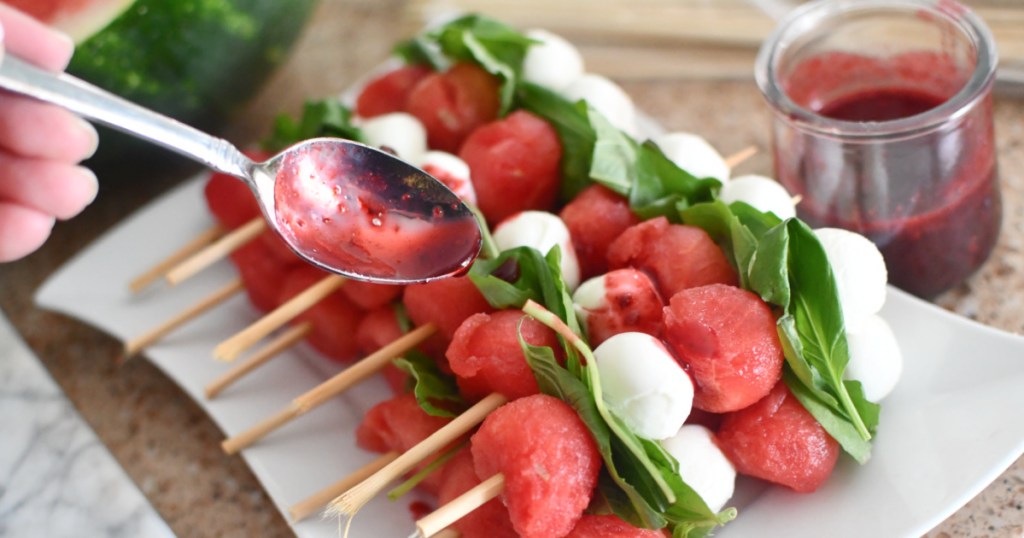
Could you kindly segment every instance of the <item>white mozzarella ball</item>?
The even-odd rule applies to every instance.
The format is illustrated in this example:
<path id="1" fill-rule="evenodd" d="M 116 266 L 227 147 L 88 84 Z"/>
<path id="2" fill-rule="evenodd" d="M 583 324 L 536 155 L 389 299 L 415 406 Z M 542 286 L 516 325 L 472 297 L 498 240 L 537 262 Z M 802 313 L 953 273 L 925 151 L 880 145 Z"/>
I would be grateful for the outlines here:
<path id="1" fill-rule="evenodd" d="M 476 205 L 477 201 L 474 188 L 471 179 L 471 173 L 468 164 L 456 155 L 442 151 L 431 150 L 423 154 L 417 165 L 422 169 L 444 183 L 461 199 L 469 204 Z"/>
<path id="2" fill-rule="evenodd" d="M 562 91 L 563 96 L 574 102 L 581 99 L 585 101 L 603 115 L 612 125 L 630 135 L 635 137 L 637 133 L 636 111 L 633 101 L 619 85 L 607 78 L 599 75 L 587 73 L 577 78 Z"/>
<path id="3" fill-rule="evenodd" d="M 427 149 L 427 136 L 425 128 L 419 120 L 410 114 L 399 112 L 395 112 L 360 120 L 358 124 L 366 144 L 375 147 L 387 147 L 394 151 L 400 158 L 412 162 L 418 162 Z"/>
<path id="4" fill-rule="evenodd" d="M 861 327 L 868 317 L 879 312 L 884 304 L 886 297 L 887 269 L 881 253 L 871 241 L 862 235 L 847 230 L 835 228 L 821 228 L 814 231 L 823 246 L 836 278 L 846 329 L 855 332 Z"/>
<path id="5" fill-rule="evenodd" d="M 575 312 L 581 325 L 585 327 L 591 311 L 596 311 L 602 309 L 606 304 L 607 291 L 605 284 L 605 275 L 601 275 L 591 278 L 582 283 L 575 291 L 572 298 Z"/>
<path id="6" fill-rule="evenodd" d="M 661 446 L 679 462 L 679 475 L 705 502 L 714 513 L 720 511 L 734 494 L 736 475 L 735 468 L 715 443 L 712 433 L 705 427 L 698 425 L 685 425 L 671 438 L 661 441 Z"/>
<path id="7" fill-rule="evenodd" d="M 698 178 L 712 177 L 727 184 L 730 176 L 730 168 L 720 153 L 716 150 L 702 137 L 696 134 L 681 132 L 674 132 L 661 135 L 652 140 L 659 147 L 667 158 L 684 170 Z"/>
<path id="8" fill-rule="evenodd" d="M 781 219 L 793 218 L 796 214 L 795 205 L 792 195 L 779 183 L 771 178 L 758 175 L 745 175 L 732 179 L 724 184 L 720 193 L 720 199 L 726 203 L 732 203 L 738 201 L 744 202 L 761 211 L 773 213 Z"/>
<path id="9" fill-rule="evenodd" d="M 626 332 L 612 336 L 594 350 L 595 362 L 599 372 L 603 398 L 611 412 L 620 418 L 631 431 L 643 438 L 658 440 L 674 436 L 691 412 L 694 390 L 692 381 L 661 342 L 650 335 L 636 332 Z"/>
<path id="10" fill-rule="evenodd" d="M 497 225 L 492 233 L 493 240 L 498 248 L 503 251 L 522 246 L 531 247 L 546 255 L 550 249 L 557 245 L 561 252 L 561 272 L 566 285 L 572 290 L 578 286 L 581 277 L 578 259 L 574 250 L 568 228 L 558 216 L 551 213 L 540 211 L 523 211 L 506 219 Z"/>
<path id="11" fill-rule="evenodd" d="M 874 315 L 868 318 L 856 332 L 847 332 L 850 355 L 850 360 L 844 374 L 847 379 L 854 379 L 861 382 L 865 397 L 872 402 L 879 402 L 893 391 L 902 373 L 903 365 L 902 354 L 895 336 L 889 324 L 880 316 Z"/>
<path id="12" fill-rule="evenodd" d="M 524 59 L 522 68 L 524 80 L 543 86 L 553 91 L 560 91 L 567 87 L 584 73 L 584 65 L 582 56 L 575 46 L 562 37 L 542 29 L 533 29 L 525 33 L 526 37 L 540 42 L 530 46 Z"/>

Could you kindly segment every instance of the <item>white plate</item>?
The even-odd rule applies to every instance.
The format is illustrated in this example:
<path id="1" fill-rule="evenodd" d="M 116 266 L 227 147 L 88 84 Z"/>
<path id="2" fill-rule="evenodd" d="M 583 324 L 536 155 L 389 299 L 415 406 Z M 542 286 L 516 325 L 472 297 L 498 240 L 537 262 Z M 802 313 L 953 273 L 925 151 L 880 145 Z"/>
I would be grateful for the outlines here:
<path id="1" fill-rule="evenodd" d="M 820 491 L 806 496 L 745 481 L 737 498 L 741 515 L 717 536 L 859 537 L 864 535 L 918 537 L 952 514 L 1014 462 L 1024 450 L 1024 422 L 1018 416 L 1024 405 L 1024 339 L 976 324 L 891 288 L 883 316 L 891 323 L 905 355 L 904 379 L 884 404 L 873 460 L 861 467 L 844 457 L 835 473 Z M 202 195 L 202 178 L 196 178 L 148 206 L 104 236 L 52 276 L 37 293 L 38 304 L 81 319 L 123 340 L 138 335 L 227 282 L 234 271 L 225 261 L 175 289 L 157 289 L 132 297 L 126 283 L 211 224 Z M 228 436 L 244 430 L 338 370 L 305 347 L 287 353 L 208 402 L 202 394 L 203 387 L 228 367 L 209 356 L 214 345 L 256 319 L 243 296 L 188 324 L 148 350 L 148 356 L 202 406 Z M 353 432 L 364 411 L 390 394 L 379 379 L 374 379 L 274 433 L 242 454 L 281 511 L 375 457 L 355 447 Z M 406 537 L 413 528 L 407 499 L 397 504 L 378 499 L 356 517 L 352 537 Z M 338 537 L 337 522 L 312 519 L 294 526 L 299 537 Z"/>

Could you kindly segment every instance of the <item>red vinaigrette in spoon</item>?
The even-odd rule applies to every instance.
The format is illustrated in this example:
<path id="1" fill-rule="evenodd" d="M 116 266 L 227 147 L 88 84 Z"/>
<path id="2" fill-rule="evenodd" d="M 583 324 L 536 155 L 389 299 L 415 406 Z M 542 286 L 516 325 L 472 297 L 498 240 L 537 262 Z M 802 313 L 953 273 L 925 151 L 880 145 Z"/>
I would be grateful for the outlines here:
<path id="1" fill-rule="evenodd" d="M 382 279 L 417 281 L 464 273 L 480 248 L 480 235 L 476 221 L 453 194 L 428 175 L 390 166 L 387 160 L 375 168 L 366 163 L 376 150 L 364 147 L 312 143 L 287 154 L 280 164 L 275 183 L 275 216 L 282 235 L 293 248 L 305 252 L 328 266 L 344 267 L 371 280 Z"/>

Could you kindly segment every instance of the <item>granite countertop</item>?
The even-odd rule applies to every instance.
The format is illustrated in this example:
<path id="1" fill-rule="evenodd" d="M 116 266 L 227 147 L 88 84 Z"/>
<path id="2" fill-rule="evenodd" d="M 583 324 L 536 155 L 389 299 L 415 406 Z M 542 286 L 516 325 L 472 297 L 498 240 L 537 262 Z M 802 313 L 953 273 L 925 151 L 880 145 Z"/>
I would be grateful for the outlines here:
<path id="1" fill-rule="evenodd" d="M 26 259 L 0 266 L 0 308 L 100 439 L 178 536 L 290 536 L 289 529 L 241 459 L 225 456 L 220 449 L 221 433 L 189 398 L 147 361 L 139 360 L 116 366 L 122 345 L 114 339 L 73 320 L 37 308 L 31 300 L 37 287 L 70 257 L 138 207 L 176 185 L 190 171 L 177 165 L 157 170 L 124 170 L 102 177 L 98 200 L 78 218 L 58 225 L 45 248 Z M 228 137 L 241 144 L 263 135 L 277 112 L 299 112 L 303 99 L 336 94 L 386 57 L 392 44 L 408 30 L 394 23 L 407 2 L 400 0 L 324 0 L 290 61 L 228 130 Z M 996 103 L 997 134 L 1005 204 L 1003 232 L 993 257 L 967 283 L 935 300 L 938 304 L 978 321 L 1012 332 L 1024 332 L 1024 157 L 1024 100 L 999 96 Z M 768 113 L 752 81 L 714 82 L 678 81 L 628 81 L 623 85 L 639 105 L 667 128 L 700 132 L 726 155 L 751 145 L 769 148 Z M 1019 460 L 973 500 L 927 535 L 931 537 L 966 536 L 1014 537 L 1024 535 L 1024 460 Z M 736 173 L 770 173 L 770 157 L 763 151 L 738 169 Z"/>

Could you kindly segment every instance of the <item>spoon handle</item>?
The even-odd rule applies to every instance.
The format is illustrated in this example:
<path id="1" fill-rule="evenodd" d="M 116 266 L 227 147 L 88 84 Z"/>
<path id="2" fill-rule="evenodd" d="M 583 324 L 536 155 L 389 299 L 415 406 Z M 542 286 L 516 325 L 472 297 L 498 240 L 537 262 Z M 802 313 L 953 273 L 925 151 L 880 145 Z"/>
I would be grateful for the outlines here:
<path id="1" fill-rule="evenodd" d="M 68 74 L 58 74 L 40 69 L 8 53 L 0 61 L 0 88 L 39 100 L 57 105 L 83 116 L 142 139 L 150 141 L 195 160 L 215 170 L 249 180 L 254 163 L 226 140 L 211 136 L 185 124 L 130 102 Z"/>

